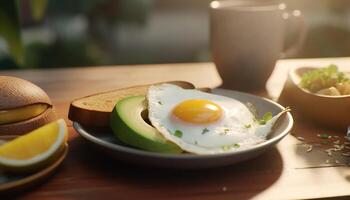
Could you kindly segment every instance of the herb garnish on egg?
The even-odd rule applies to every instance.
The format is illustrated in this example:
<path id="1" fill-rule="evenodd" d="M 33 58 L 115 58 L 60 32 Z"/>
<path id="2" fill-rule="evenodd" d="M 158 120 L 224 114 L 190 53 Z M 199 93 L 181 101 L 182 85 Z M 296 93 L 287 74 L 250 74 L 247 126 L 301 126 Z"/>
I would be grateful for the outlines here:
<path id="1" fill-rule="evenodd" d="M 177 129 L 174 133 L 175 136 L 179 138 L 181 138 L 183 135 L 182 131 L 178 130 Z"/>
<path id="2" fill-rule="evenodd" d="M 228 128 L 224 128 L 222 133 L 219 134 L 222 135 L 227 135 L 229 133 L 230 129 Z"/>
<path id="3" fill-rule="evenodd" d="M 255 118 L 253 120 L 258 122 L 261 125 L 265 125 L 267 121 L 270 121 L 268 120 L 272 119 L 272 114 L 271 112 L 267 112 L 263 115 L 262 119 L 258 119 L 258 113 L 256 109 L 252 103 L 248 102 L 245 104 L 250 111 L 254 116 Z M 246 128 L 250 128 L 251 126 L 251 124 L 247 124 L 243 126 Z"/>
<path id="4" fill-rule="evenodd" d="M 197 154 L 212 154 L 237 151 L 243 149 L 247 149 L 266 140 L 267 135 L 269 134 L 275 122 L 285 113 L 290 110 L 284 110 L 272 117 L 272 113 L 265 115 L 262 120 L 265 124 L 261 125 L 256 115 L 244 103 L 232 98 L 203 92 L 196 90 L 184 89 L 174 85 L 169 84 L 153 85 L 148 89 L 147 96 L 149 118 L 152 125 L 168 140 L 176 144 L 184 151 Z M 165 104 L 161 105 L 157 101 L 161 101 Z M 250 125 L 248 130 L 244 125 Z M 252 105 L 250 107 L 254 109 Z"/>
<path id="5" fill-rule="evenodd" d="M 202 130 L 202 134 L 204 134 L 210 131 L 208 130 L 210 129 L 205 128 Z"/>
<path id="6" fill-rule="evenodd" d="M 320 138 L 323 139 L 328 139 L 330 136 L 328 134 L 324 133 L 325 134 L 320 134 Z"/>
<path id="7" fill-rule="evenodd" d="M 267 122 L 268 121 L 272 119 L 272 113 L 271 112 L 267 112 L 263 115 L 262 119 L 259 120 L 259 124 L 261 125 L 265 125 Z"/>
<path id="8" fill-rule="evenodd" d="M 231 129 L 225 128 L 224 131 L 225 134 L 227 134 L 230 130 Z"/>
<path id="9" fill-rule="evenodd" d="M 238 148 L 241 146 L 239 144 L 235 143 L 236 144 L 222 146 L 222 148 L 224 151 L 228 151 L 233 148 Z"/>

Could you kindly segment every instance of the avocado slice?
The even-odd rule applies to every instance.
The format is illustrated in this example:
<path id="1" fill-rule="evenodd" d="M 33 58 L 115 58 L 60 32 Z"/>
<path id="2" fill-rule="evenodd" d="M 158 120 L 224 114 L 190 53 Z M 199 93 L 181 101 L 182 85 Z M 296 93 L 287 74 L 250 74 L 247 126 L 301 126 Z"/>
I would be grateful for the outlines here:
<path id="1" fill-rule="evenodd" d="M 111 117 L 111 126 L 114 133 L 117 138 L 123 142 L 131 146 L 150 151 L 164 153 L 179 153 L 183 151 L 175 144 L 167 140 L 162 136 L 160 132 L 146 122 L 142 116 L 143 112 L 147 111 L 147 107 L 145 99 L 145 96 L 132 96 L 118 101 L 112 112 Z"/>

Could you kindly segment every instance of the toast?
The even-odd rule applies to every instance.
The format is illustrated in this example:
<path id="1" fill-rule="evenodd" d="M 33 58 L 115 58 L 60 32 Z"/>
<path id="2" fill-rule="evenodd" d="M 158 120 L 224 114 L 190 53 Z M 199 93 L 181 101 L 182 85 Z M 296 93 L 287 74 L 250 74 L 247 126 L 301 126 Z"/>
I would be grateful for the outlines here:
<path id="1" fill-rule="evenodd" d="M 110 115 L 116 103 L 120 100 L 124 98 L 129 96 L 146 95 L 148 89 L 151 85 L 160 84 L 162 83 L 154 83 L 156 84 L 143 85 L 125 88 L 99 93 L 80 98 L 72 101 L 69 109 L 68 118 L 72 121 L 77 122 L 85 126 L 98 128 L 109 129 L 110 119 Z M 174 84 L 186 89 L 195 89 L 194 85 L 188 82 L 182 81 L 173 81 L 169 82 L 161 82 L 166 83 Z"/>

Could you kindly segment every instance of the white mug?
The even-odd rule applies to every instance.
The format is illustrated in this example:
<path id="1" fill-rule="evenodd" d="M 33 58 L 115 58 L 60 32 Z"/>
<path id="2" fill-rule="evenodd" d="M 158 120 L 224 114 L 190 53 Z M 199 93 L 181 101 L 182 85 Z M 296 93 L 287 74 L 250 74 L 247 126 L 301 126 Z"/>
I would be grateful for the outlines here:
<path id="1" fill-rule="evenodd" d="M 244 91 L 249 91 L 264 88 L 267 80 L 271 74 L 276 63 L 277 59 L 289 56 L 293 54 L 302 46 L 305 36 L 305 31 L 304 21 L 300 11 L 296 10 L 291 12 L 286 12 L 286 4 L 277 3 L 273 1 L 269 2 L 256 0 L 228 0 L 224 1 L 213 1 L 210 5 L 210 41 L 212 56 L 214 62 L 223 80 L 222 87 Z M 285 39 L 287 27 L 292 20 L 297 23 L 298 37 L 291 47 L 285 48 Z"/>

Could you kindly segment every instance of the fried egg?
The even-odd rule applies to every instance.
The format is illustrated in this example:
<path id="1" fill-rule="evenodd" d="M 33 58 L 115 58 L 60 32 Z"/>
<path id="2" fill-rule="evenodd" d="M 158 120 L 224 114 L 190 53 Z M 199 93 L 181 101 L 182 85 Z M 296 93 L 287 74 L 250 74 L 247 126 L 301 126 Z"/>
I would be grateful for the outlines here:
<path id="1" fill-rule="evenodd" d="M 264 124 L 260 122 L 245 104 L 239 101 L 228 97 L 207 93 L 192 89 L 183 89 L 175 85 L 167 84 L 155 85 L 150 87 L 147 93 L 148 111 L 149 119 L 152 125 L 167 139 L 176 144 L 185 151 L 197 154 L 212 154 L 242 150 L 265 141 L 273 126 L 276 121 L 285 111 L 278 114 Z"/>

